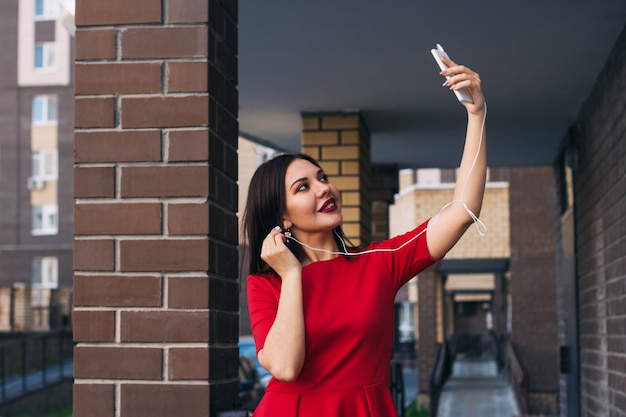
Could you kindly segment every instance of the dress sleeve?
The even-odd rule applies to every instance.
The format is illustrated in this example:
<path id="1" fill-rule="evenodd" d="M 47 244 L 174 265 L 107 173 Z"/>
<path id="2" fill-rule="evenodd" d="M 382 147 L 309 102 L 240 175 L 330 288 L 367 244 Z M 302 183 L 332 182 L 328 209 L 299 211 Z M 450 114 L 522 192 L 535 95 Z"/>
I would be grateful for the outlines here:
<path id="1" fill-rule="evenodd" d="M 391 270 L 391 274 L 397 289 L 398 289 L 419 273 L 440 260 L 442 258 L 433 258 L 430 254 L 427 246 L 426 231 L 429 220 L 427 220 L 414 229 L 406 233 L 371 246 L 372 249 L 386 249 L 391 251 L 385 252 L 381 252 L 385 262 Z"/>
<path id="2" fill-rule="evenodd" d="M 252 331 L 255 342 L 257 354 L 263 347 L 268 333 L 276 317 L 280 292 L 280 280 L 271 276 L 249 275 L 247 279 L 247 299 Z"/>

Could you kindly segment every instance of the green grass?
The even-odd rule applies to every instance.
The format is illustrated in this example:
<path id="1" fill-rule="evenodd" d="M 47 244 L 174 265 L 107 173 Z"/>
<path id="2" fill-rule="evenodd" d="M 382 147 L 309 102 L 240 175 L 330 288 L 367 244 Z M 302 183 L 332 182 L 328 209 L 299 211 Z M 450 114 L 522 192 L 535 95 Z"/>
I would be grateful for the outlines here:
<path id="1" fill-rule="evenodd" d="M 407 408 L 406 407 L 405 413 L 405 417 L 429 417 L 429 413 L 428 409 L 423 406 L 420 406 L 418 410 L 416 400 L 413 400 Z"/>
<path id="2" fill-rule="evenodd" d="M 65 407 L 51 410 L 37 414 L 21 414 L 14 417 L 72 417 L 72 406 L 67 406 Z"/>

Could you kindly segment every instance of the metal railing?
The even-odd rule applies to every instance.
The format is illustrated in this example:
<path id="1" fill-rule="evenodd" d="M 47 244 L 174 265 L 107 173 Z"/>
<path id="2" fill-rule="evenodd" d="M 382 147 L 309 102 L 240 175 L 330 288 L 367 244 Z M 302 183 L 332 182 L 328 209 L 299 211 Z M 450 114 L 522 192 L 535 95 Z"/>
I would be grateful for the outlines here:
<path id="1" fill-rule="evenodd" d="M 390 366 L 390 376 L 389 381 L 390 389 L 395 406 L 399 417 L 405 417 L 405 389 L 403 373 L 403 364 L 398 361 L 391 361 Z"/>
<path id="2" fill-rule="evenodd" d="M 31 334 L 17 337 L 10 335 L 11 339 L 0 342 L 0 403 L 6 402 L 71 378 L 73 374 L 72 368 L 73 362 L 72 358 L 73 348 L 72 333 L 64 330 L 57 330 L 48 332 Z"/>
<path id="3" fill-rule="evenodd" d="M 528 413 L 528 379 L 518 359 L 513 346 L 510 340 L 506 339 L 503 343 L 504 347 L 505 369 L 505 373 L 514 392 L 518 405 L 520 413 L 524 415 Z"/>
<path id="4" fill-rule="evenodd" d="M 456 352 L 455 351 L 455 345 L 454 341 L 445 341 L 438 346 L 434 367 L 430 379 L 430 416 L 436 416 L 437 414 L 439 399 L 445 383 L 450 376 L 452 371 L 452 366 Z"/>

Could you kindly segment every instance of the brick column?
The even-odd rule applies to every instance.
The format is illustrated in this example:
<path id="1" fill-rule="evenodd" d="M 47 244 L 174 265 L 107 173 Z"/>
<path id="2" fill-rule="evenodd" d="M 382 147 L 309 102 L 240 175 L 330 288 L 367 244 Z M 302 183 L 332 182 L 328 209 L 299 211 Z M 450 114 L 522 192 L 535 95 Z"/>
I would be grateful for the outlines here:
<path id="1" fill-rule="evenodd" d="M 511 340 L 529 380 L 528 392 L 529 412 L 536 414 L 557 414 L 557 405 L 559 363 L 557 319 L 555 302 L 556 298 L 556 283 L 553 278 L 556 272 L 555 257 L 555 242 L 553 210 L 554 200 L 552 187 L 554 183 L 553 172 L 551 166 L 512 168 L 510 180 L 510 216 L 512 224 L 524 226 L 511 228 L 511 256 L 510 265 L 511 281 L 512 327 Z"/>
<path id="2" fill-rule="evenodd" d="M 418 369 L 419 381 L 418 406 L 430 407 L 430 377 L 435 364 L 438 342 L 438 299 L 437 295 L 440 278 L 436 271 L 436 266 L 433 266 L 420 274 L 418 278 L 418 305 L 419 313 L 418 330 L 419 334 L 418 351 Z"/>
<path id="3" fill-rule="evenodd" d="M 238 398 L 237 185 L 237 1 L 201 0 L 79 0 L 76 5 L 75 127 L 74 294 L 75 383 L 73 416 L 78 417 L 215 416 L 219 410 L 235 408 Z"/>
<path id="4" fill-rule="evenodd" d="M 394 196 L 399 190 L 399 183 L 398 168 L 397 164 L 374 164 L 372 168 L 370 197 L 372 201 L 372 212 L 371 239 L 374 241 L 380 241 L 389 238 L 389 205 L 394 203 Z"/>
<path id="5" fill-rule="evenodd" d="M 356 245 L 371 242 L 371 202 L 369 194 L 371 170 L 370 155 L 370 134 L 358 112 L 336 112 L 330 113 L 322 112 L 320 113 L 302 113 L 302 152 L 309 155 L 318 160 L 333 182 L 341 192 L 342 211 L 344 220 L 343 227 L 347 237 Z"/>

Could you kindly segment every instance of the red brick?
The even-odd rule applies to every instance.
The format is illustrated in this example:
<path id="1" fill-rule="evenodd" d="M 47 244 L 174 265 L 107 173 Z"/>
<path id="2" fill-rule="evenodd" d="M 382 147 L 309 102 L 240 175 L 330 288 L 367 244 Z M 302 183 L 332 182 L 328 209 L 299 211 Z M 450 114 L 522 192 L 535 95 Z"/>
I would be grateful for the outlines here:
<path id="1" fill-rule="evenodd" d="M 75 100 L 75 128 L 110 128 L 114 127 L 115 119 L 115 106 L 113 97 L 87 98 L 83 98 L 77 97 Z"/>
<path id="2" fill-rule="evenodd" d="M 209 131 L 204 129 L 202 130 L 178 130 L 169 132 L 169 162 L 182 161 L 208 161 L 209 157 Z"/>
<path id="3" fill-rule="evenodd" d="M 154 271 L 206 271 L 208 267 L 208 240 L 124 240 L 120 242 L 121 271 L 125 272 Z"/>
<path id="4" fill-rule="evenodd" d="M 170 417 L 174 416 L 195 417 L 204 417 L 212 415 L 209 411 L 210 393 L 208 384 L 198 385 L 158 384 L 121 384 L 121 404 L 120 417 Z"/>
<path id="5" fill-rule="evenodd" d="M 110 204 L 75 204 L 74 209 L 74 235 L 126 235 L 149 234 L 160 234 L 162 230 L 161 222 L 162 216 L 161 203 L 116 203 Z"/>
<path id="6" fill-rule="evenodd" d="M 104 379 L 127 379 L 158 380 L 162 379 L 163 359 L 163 350 L 159 348 L 133 348 L 77 346 L 74 351 L 74 378 Z"/>
<path id="7" fill-rule="evenodd" d="M 115 189 L 115 167 L 92 167 L 86 168 L 77 166 L 74 170 L 74 197 L 79 198 L 101 198 L 106 197 L 110 198 L 114 197 Z M 75 136 L 76 138 L 79 134 L 78 132 Z"/>
<path id="8" fill-rule="evenodd" d="M 158 130 L 144 130 L 138 131 L 76 132 L 74 142 L 74 162 L 79 163 L 129 162 L 155 162 L 161 160 L 161 132 Z"/>
<path id="9" fill-rule="evenodd" d="M 115 48 L 115 29 L 109 29 L 83 30 L 79 28 L 76 32 L 75 39 L 76 61 L 93 60 L 99 60 L 114 59 L 116 55 Z"/>
<path id="10" fill-rule="evenodd" d="M 77 64 L 75 67 L 75 93 L 78 95 L 101 94 L 152 94 L 161 92 L 162 67 L 160 63 L 95 63 Z"/>
<path id="11" fill-rule="evenodd" d="M 149 28 L 140 28 L 126 29 L 121 36 L 121 50 L 123 59 L 146 59 L 169 58 L 194 58 L 207 57 L 208 53 L 208 31 L 206 26 L 200 27 L 171 27 Z"/>
<path id="12" fill-rule="evenodd" d="M 75 21 L 77 26 L 115 25 L 126 24 L 153 23 L 160 23 L 162 14 L 161 0 L 134 0 L 131 2 L 124 0 L 90 1 L 79 1 L 77 3 Z"/>
<path id="13" fill-rule="evenodd" d="M 209 125 L 209 103 L 208 96 L 186 96 L 182 97 L 123 97 L 121 100 L 122 116 L 121 124 L 124 129 L 135 128 L 176 127 L 197 127 Z"/>
<path id="14" fill-rule="evenodd" d="M 167 65 L 167 82 L 166 89 L 168 93 L 181 92 L 207 92 L 208 86 L 208 64 L 205 62 L 169 62 Z"/>
<path id="15" fill-rule="evenodd" d="M 78 310 L 73 312 L 72 322 L 74 342 L 115 342 L 115 311 L 92 311 Z"/>
<path id="16" fill-rule="evenodd" d="M 112 384 L 73 384 L 73 404 L 72 417 L 110 417 L 115 415 L 115 386 Z"/>
<path id="17" fill-rule="evenodd" d="M 73 268 L 77 271 L 110 271 L 114 270 L 115 262 L 115 245 L 114 241 L 110 239 L 94 240 L 82 240 L 74 239 L 73 264 Z"/>
<path id="18" fill-rule="evenodd" d="M 203 0 L 172 0 L 168 2 L 168 6 L 166 9 L 166 23 L 183 23 L 204 22 L 208 22 L 208 7 L 209 1 Z"/>
<path id="19" fill-rule="evenodd" d="M 161 278 L 157 276 L 122 276 L 112 275 L 88 276 L 76 275 L 74 278 L 74 302 L 75 306 L 126 307 L 157 307 L 161 306 L 162 292 Z"/>
<path id="20" fill-rule="evenodd" d="M 205 348 L 173 348 L 169 350 L 168 377 L 171 380 L 205 380 L 209 378 L 209 349 Z"/>
<path id="21" fill-rule="evenodd" d="M 209 203 L 202 204 L 168 204 L 168 231 L 170 235 L 205 235 L 209 233 Z"/>
<path id="22" fill-rule="evenodd" d="M 122 311 L 120 330 L 122 342 L 182 343 L 209 342 L 209 312 L 155 311 Z"/>
<path id="23" fill-rule="evenodd" d="M 170 277 L 168 280 L 168 307 L 172 309 L 205 309 L 209 308 L 209 279 L 206 277 Z"/>
<path id="24" fill-rule="evenodd" d="M 209 181 L 208 166 L 170 166 L 168 167 L 126 167 L 122 168 L 121 190 L 121 196 L 125 198 L 137 197 L 206 197 L 208 194 Z"/>

